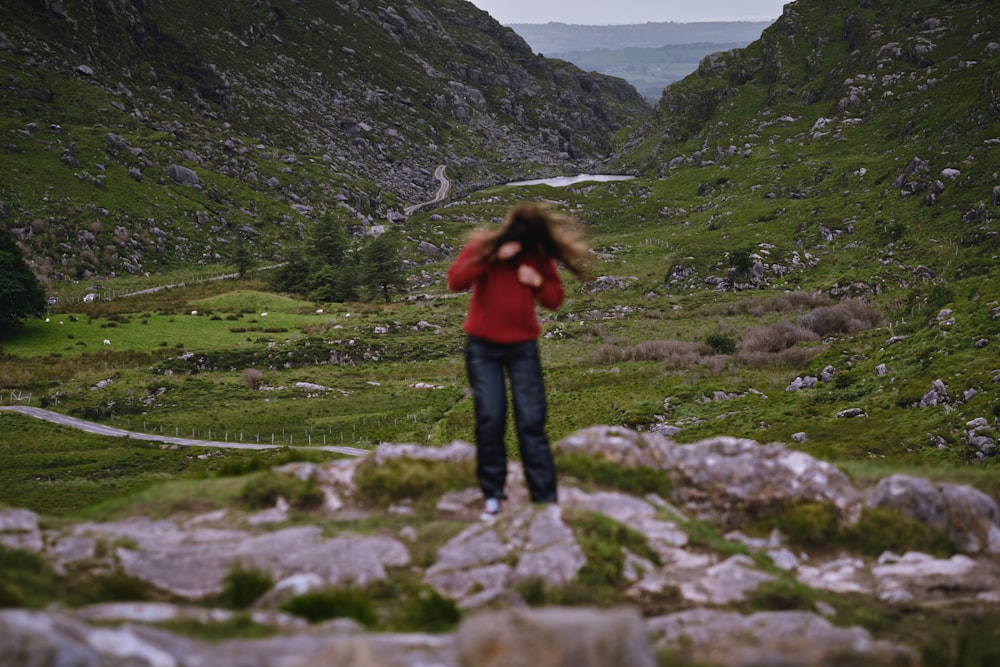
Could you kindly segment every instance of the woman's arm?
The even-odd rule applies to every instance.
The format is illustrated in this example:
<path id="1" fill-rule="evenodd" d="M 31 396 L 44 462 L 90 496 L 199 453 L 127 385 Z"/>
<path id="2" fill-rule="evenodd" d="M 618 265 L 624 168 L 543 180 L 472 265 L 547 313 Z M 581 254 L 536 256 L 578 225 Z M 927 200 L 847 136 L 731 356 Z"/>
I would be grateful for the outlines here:
<path id="1" fill-rule="evenodd" d="M 489 263 L 483 261 L 483 251 L 481 245 L 471 240 L 461 251 L 456 259 L 449 268 L 447 274 L 447 286 L 450 291 L 457 292 L 468 290 L 479 276 L 488 269 Z"/>
<path id="2" fill-rule="evenodd" d="M 548 259 L 532 265 L 537 275 L 531 285 L 535 292 L 535 298 L 538 303 L 549 310 L 555 310 L 561 305 L 565 297 L 564 287 L 554 260 Z"/>

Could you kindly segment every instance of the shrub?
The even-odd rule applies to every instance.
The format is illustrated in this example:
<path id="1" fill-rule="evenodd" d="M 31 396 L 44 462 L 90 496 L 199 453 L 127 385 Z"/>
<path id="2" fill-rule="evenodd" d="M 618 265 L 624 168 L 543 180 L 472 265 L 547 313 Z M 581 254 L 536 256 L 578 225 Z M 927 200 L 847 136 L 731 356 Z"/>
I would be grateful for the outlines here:
<path id="1" fill-rule="evenodd" d="M 217 471 L 217 476 L 222 477 L 234 477 L 262 470 L 267 466 L 260 457 L 255 455 L 246 460 L 238 459 L 226 460 Z"/>
<path id="2" fill-rule="evenodd" d="M 227 574 L 224 581 L 222 596 L 225 605 L 234 609 L 244 609 L 250 607 L 265 593 L 272 588 L 274 583 L 269 571 L 251 567 L 244 567 L 241 563 L 237 563 Z"/>
<path id="3" fill-rule="evenodd" d="M 646 538 L 643 534 L 600 513 L 588 513 L 573 523 L 578 541 L 586 557 L 586 563 L 579 573 L 579 580 L 586 585 L 599 587 L 620 585 L 623 581 L 624 567 L 624 548 L 656 564 L 660 562 L 659 556 L 650 547 Z"/>
<path id="4" fill-rule="evenodd" d="M 405 600 L 398 619 L 406 630 L 424 632 L 449 632 L 456 626 L 461 619 L 461 611 L 453 600 L 441 596 L 437 591 L 428 588 Z"/>
<path id="5" fill-rule="evenodd" d="M 829 298 L 818 292 L 807 293 L 803 292 L 791 292 L 791 293 L 776 295 L 763 298 L 754 298 L 744 299 L 732 304 L 726 304 L 722 309 L 725 314 L 747 314 L 759 316 L 772 312 L 792 312 L 829 304 Z"/>
<path id="6" fill-rule="evenodd" d="M 523 580 L 515 585 L 515 589 L 524 601 L 529 606 L 537 607 L 547 605 L 549 602 L 544 580 L 539 577 L 534 577 Z"/>
<path id="7" fill-rule="evenodd" d="M 745 276 L 749 275 L 750 271 L 753 266 L 752 249 L 748 248 L 732 250 L 729 254 L 729 265 L 737 274 Z"/>
<path id="8" fill-rule="evenodd" d="M 477 486 L 473 461 L 453 463 L 415 459 L 394 459 L 380 464 L 365 465 L 356 475 L 356 497 L 363 503 L 375 506 L 383 506 L 405 500 L 436 502 L 437 498 L 445 492 Z"/>
<path id="9" fill-rule="evenodd" d="M 819 350 L 805 347 L 795 347 L 798 343 L 818 341 L 819 336 L 811 330 L 786 323 L 779 323 L 750 329 L 737 346 L 735 358 L 739 363 L 757 367 L 776 364 L 785 364 L 791 366 L 798 366 L 803 364 L 816 354 Z"/>
<path id="10" fill-rule="evenodd" d="M 680 368 L 689 367 L 700 363 L 713 352 L 711 347 L 702 343 L 694 343 L 672 340 L 662 340 L 658 341 L 644 341 L 632 346 L 622 346 L 610 344 L 603 345 L 593 354 L 592 363 L 618 363 L 628 361 L 658 361 L 669 367 Z"/>
<path id="11" fill-rule="evenodd" d="M 29 552 L 13 549 L 0 545 L 0 608 L 9 607 L 19 607 L 40 608 L 57 597 L 57 578 L 51 567 L 43 557 Z"/>
<path id="12" fill-rule="evenodd" d="M 806 548 L 828 547 L 835 542 L 839 531 L 839 516 L 833 507 L 820 503 L 804 502 L 785 509 L 774 521 L 774 526 L 783 533 L 792 544 Z"/>
<path id="13" fill-rule="evenodd" d="M 377 619 L 373 605 L 365 593 L 356 589 L 355 588 L 313 591 L 290 598 L 282 604 L 282 610 L 305 619 L 312 623 L 337 618 L 352 618 L 367 627 L 375 626 Z"/>
<path id="14" fill-rule="evenodd" d="M 247 389 L 255 389 L 258 387 L 263 375 L 261 371 L 251 368 L 246 368 L 241 375 L 241 382 Z"/>
<path id="15" fill-rule="evenodd" d="M 945 534 L 889 508 L 865 508 L 859 521 L 852 525 L 843 525 L 836 509 L 829 505 L 813 502 L 803 502 L 786 508 L 776 516 L 755 521 L 755 529 L 765 531 L 776 528 L 786 537 L 790 544 L 807 549 L 836 549 L 841 548 L 860 552 L 869 556 L 877 556 L 887 550 L 896 552 L 917 551 L 938 556 L 950 556 L 958 551 L 953 541 Z"/>
<path id="16" fill-rule="evenodd" d="M 654 493 L 661 496 L 668 496 L 671 491 L 671 482 L 669 476 L 663 471 L 643 466 L 628 467 L 593 457 L 576 454 L 558 455 L 557 463 L 560 473 L 569 475 L 583 483 L 589 483 L 602 487 L 609 487 L 628 493 L 639 495 Z"/>
<path id="17" fill-rule="evenodd" d="M 73 578 L 67 581 L 70 589 L 67 596 L 70 605 L 79 605 L 94 604 L 112 601 L 148 601 L 154 598 L 149 584 L 143 580 L 133 577 L 122 572 L 117 571 L 97 576 L 91 579 L 85 578 Z"/>
<path id="18" fill-rule="evenodd" d="M 816 603 L 819 597 L 815 590 L 796 581 L 785 578 L 781 578 L 761 583 L 757 588 L 748 595 L 748 601 L 753 609 L 770 611 L 781 610 L 802 610 L 809 611 L 815 609 Z"/>
<path id="19" fill-rule="evenodd" d="M 318 490 L 316 479 L 312 477 L 305 481 L 292 477 L 268 471 L 249 480 L 244 486 L 241 492 L 240 500 L 251 509 L 264 509 L 274 506 L 279 497 L 284 498 L 292 507 L 302 510 L 312 509 L 321 505 L 323 500 L 322 492 Z"/>
<path id="20" fill-rule="evenodd" d="M 726 334 L 718 333 L 711 333 L 706 336 L 705 343 L 717 354 L 721 354 L 728 355 L 734 353 L 736 349 L 736 340 L 732 337 Z"/>
<path id="21" fill-rule="evenodd" d="M 917 551 L 943 557 L 949 557 L 958 552 L 958 547 L 948 535 L 941 531 L 934 529 L 895 510 L 888 508 L 865 508 L 859 523 L 844 529 L 842 539 L 844 546 L 854 549 L 870 556 L 877 556 L 887 550 L 899 553 L 907 551 Z"/>
<path id="22" fill-rule="evenodd" d="M 10 608 L 23 607 L 25 604 L 25 599 L 21 590 L 11 583 L 0 581 L 0 608 Z"/>
<path id="23" fill-rule="evenodd" d="M 822 337 L 834 333 L 853 333 L 868 329 L 882 322 L 882 315 L 860 299 L 847 299 L 842 302 L 834 305 L 817 308 L 799 318 L 799 324 Z"/>

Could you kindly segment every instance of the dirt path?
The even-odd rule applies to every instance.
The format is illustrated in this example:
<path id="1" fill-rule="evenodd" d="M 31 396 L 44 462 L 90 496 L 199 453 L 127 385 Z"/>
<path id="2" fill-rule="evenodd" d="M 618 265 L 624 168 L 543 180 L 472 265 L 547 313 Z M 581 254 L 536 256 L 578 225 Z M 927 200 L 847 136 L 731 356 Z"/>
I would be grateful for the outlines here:
<path id="1" fill-rule="evenodd" d="M 0 406 L 0 411 L 14 412 L 95 434 L 114 437 L 125 437 L 140 440 L 160 442 L 184 446 L 258 450 L 280 448 L 285 445 L 278 445 L 251 443 L 240 443 L 199 440 L 130 431 L 72 417 L 48 410 L 29 406 Z M 295 449 L 321 450 L 353 456 L 366 455 L 370 450 L 344 446 L 324 446 L 290 447 Z"/>

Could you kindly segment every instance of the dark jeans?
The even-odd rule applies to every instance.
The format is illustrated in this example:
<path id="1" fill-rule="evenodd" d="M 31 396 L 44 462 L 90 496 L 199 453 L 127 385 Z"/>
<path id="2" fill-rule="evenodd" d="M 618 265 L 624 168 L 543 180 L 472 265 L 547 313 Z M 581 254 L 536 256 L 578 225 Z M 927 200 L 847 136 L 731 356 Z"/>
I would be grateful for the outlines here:
<path id="1" fill-rule="evenodd" d="M 466 346 L 466 368 L 474 399 L 476 425 L 475 434 L 477 449 L 477 475 L 484 497 L 503 499 L 507 469 L 507 456 L 504 441 L 507 405 L 505 374 L 509 377 L 517 437 L 528 490 L 533 502 L 557 502 L 555 466 L 545 428 L 547 406 L 537 341 L 512 344 L 499 344 L 469 335 Z"/>

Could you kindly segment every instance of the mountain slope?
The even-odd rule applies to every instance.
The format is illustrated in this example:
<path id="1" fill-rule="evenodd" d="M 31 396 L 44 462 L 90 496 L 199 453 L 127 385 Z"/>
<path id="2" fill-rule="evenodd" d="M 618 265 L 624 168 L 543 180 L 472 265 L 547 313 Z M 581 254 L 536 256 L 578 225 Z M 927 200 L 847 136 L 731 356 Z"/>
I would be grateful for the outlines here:
<path id="1" fill-rule="evenodd" d="M 8 18 L 0 38 L 0 69 L 4 73 L 2 167 L 10 176 L 0 188 L 4 228 L 14 228 L 44 276 L 76 278 L 119 271 L 139 272 L 170 264 L 215 261 L 239 233 L 248 239 L 261 257 L 280 256 L 281 247 L 319 212 L 333 209 L 355 224 L 369 224 L 373 218 L 401 220 L 404 206 L 428 199 L 437 185 L 431 174 L 438 164 L 453 164 L 452 178 L 460 188 L 544 169 L 550 173 L 604 153 L 615 130 L 649 112 L 641 97 L 625 81 L 584 73 L 570 64 L 533 55 L 522 39 L 467 2 L 451 0 L 413 1 L 386 8 L 375 2 L 233 2 L 222 11 L 191 0 L 170 3 L 3 0 L 0 8 Z"/>

